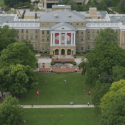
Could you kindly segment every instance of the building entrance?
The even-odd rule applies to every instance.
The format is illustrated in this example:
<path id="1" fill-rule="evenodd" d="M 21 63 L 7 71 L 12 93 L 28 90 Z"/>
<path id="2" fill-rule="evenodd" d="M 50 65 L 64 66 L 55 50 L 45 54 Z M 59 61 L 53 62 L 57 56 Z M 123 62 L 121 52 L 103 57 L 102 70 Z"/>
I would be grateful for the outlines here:
<path id="1" fill-rule="evenodd" d="M 61 55 L 65 55 L 65 50 L 63 48 L 61 51 Z"/>
<path id="2" fill-rule="evenodd" d="M 67 51 L 67 55 L 71 55 L 71 50 L 69 48 Z"/>
<path id="3" fill-rule="evenodd" d="M 59 55 L 59 50 L 57 48 L 55 51 L 55 55 Z"/>

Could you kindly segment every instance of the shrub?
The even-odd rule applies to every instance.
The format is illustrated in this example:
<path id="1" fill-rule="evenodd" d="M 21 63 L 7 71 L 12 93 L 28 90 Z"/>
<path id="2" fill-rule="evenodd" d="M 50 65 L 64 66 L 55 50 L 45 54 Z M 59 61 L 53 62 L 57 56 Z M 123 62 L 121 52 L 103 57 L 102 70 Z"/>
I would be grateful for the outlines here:
<path id="1" fill-rule="evenodd" d="M 35 1 L 32 3 L 36 4 L 34 3 L 39 3 L 39 1 Z"/>
<path id="2" fill-rule="evenodd" d="M 76 65 L 76 62 L 72 62 L 73 65 Z"/>
<path id="3" fill-rule="evenodd" d="M 55 63 L 56 62 L 51 62 L 51 65 L 54 65 Z"/>
<path id="4" fill-rule="evenodd" d="M 8 7 L 9 6 L 5 7 L 4 11 L 9 11 L 11 9 Z"/>

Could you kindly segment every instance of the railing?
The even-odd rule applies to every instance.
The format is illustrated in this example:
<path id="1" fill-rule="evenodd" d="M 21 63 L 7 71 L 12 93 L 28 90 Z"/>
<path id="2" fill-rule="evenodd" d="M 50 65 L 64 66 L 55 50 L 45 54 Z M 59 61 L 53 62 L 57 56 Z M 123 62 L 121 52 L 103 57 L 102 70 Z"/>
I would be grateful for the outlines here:
<path id="1" fill-rule="evenodd" d="M 27 27 L 39 27 L 41 25 L 38 23 L 4 23 L 2 26 L 2 27 L 6 25 L 8 25 L 10 27 L 24 27 L 22 26 Z"/>
<path id="2" fill-rule="evenodd" d="M 107 14 L 110 16 L 125 16 L 125 14 Z"/>
<path id="3" fill-rule="evenodd" d="M 70 45 L 66 44 L 68 45 L 63 44 L 59 45 L 60 44 L 55 44 L 50 46 L 73 46 L 75 45 Z"/>
<path id="4" fill-rule="evenodd" d="M 120 23 L 87 23 L 86 26 L 89 27 L 118 27 L 122 26 L 122 25 L 121 21 Z"/>

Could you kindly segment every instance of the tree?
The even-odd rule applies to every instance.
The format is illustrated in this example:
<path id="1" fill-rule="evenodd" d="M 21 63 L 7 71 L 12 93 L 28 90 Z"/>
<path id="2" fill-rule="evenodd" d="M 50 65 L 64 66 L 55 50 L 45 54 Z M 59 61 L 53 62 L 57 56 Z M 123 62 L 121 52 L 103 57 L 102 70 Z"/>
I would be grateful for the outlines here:
<path id="1" fill-rule="evenodd" d="M 31 51 L 26 45 L 25 43 L 20 42 L 16 43 L 18 42 L 14 43 L 13 43 L 7 46 L 7 49 L 5 49 L 1 52 L 0 63 L 0 68 L 4 68 L 2 67 L 6 66 L 19 64 L 26 65 L 24 66 L 29 65 L 31 68 L 36 69 L 37 67 L 36 65 L 38 60 L 37 59 L 33 53 Z"/>
<path id="2" fill-rule="evenodd" d="M 109 89 L 111 85 L 110 83 L 102 83 L 98 80 L 97 82 L 96 80 L 96 85 L 92 90 L 93 94 L 92 92 L 93 96 L 92 101 L 94 105 L 94 112 L 97 114 L 101 114 L 101 108 L 100 107 L 101 99 L 104 95 L 105 94 L 110 91 L 109 90 Z"/>
<path id="3" fill-rule="evenodd" d="M 105 45 L 108 44 L 112 44 L 110 43 L 118 45 L 118 39 L 117 38 L 118 34 L 113 31 L 115 30 L 108 28 L 104 30 L 101 30 L 99 34 L 97 35 L 99 36 L 96 36 L 93 42 L 93 45 L 96 46 L 101 44 Z"/>
<path id="4" fill-rule="evenodd" d="M 75 10 L 78 11 L 79 9 L 77 4 L 74 0 L 74 2 L 72 2 L 71 6 L 71 10 Z"/>
<path id="5" fill-rule="evenodd" d="M 2 71 L 2 76 L 4 79 L 2 83 L 0 83 L 1 86 L 0 86 L 2 89 L 3 90 L 8 89 L 6 90 L 12 93 L 10 94 L 17 94 L 24 93 L 33 88 L 37 85 L 37 79 L 36 77 L 33 69 L 31 69 L 31 67 L 27 65 L 28 66 L 19 65 L 21 64 L 15 64 L 17 65 L 12 65 L 3 67 L 0 71 L 1 73 Z"/>
<path id="6" fill-rule="evenodd" d="M 24 113 L 23 108 L 18 105 L 19 104 L 19 100 L 14 97 L 14 98 L 11 96 L 10 96 L 6 98 L 5 101 L 1 104 L 0 109 L 0 117 L 1 115 L 0 120 L 0 124 L 2 125 L 6 125 L 4 124 L 9 125 L 22 125 L 23 123 L 23 115 Z"/>
<path id="7" fill-rule="evenodd" d="M 103 112 L 103 108 L 104 108 L 113 101 L 114 96 L 117 94 L 122 93 L 122 94 L 125 93 L 125 80 L 120 80 L 120 81 L 112 83 L 111 87 L 110 88 L 109 92 L 108 92 L 101 98 L 101 102 L 100 105 L 102 109 L 102 114 Z"/>
<path id="8" fill-rule="evenodd" d="M 102 118 L 101 121 L 102 119 L 101 123 L 102 121 L 101 125 L 124 125 L 125 123 L 125 104 L 124 106 L 125 102 L 125 93 L 118 93 L 120 94 L 116 94 L 115 97 L 114 95 L 112 101 L 109 103 L 108 104 L 105 108 L 103 108 Z"/>
<path id="9" fill-rule="evenodd" d="M 9 26 L 5 25 L 7 26 L 4 26 L 2 29 L 0 26 L 0 53 L 1 55 L 1 51 L 4 49 L 6 49 L 9 44 L 17 42 L 18 41 L 14 38 L 17 37 L 17 30 L 13 29 L 9 29 Z"/>
<path id="10" fill-rule="evenodd" d="M 37 13 L 35 13 L 35 19 L 37 19 Z"/>
<path id="11" fill-rule="evenodd" d="M 109 76 L 110 76 L 112 72 L 112 67 L 118 65 L 123 66 L 121 67 L 125 67 L 125 50 L 121 48 L 115 44 L 111 44 L 105 45 L 101 44 L 97 46 L 92 51 L 86 54 L 86 59 L 87 57 L 88 62 L 86 62 L 82 61 L 79 65 L 79 68 L 83 68 L 82 75 L 86 75 L 85 85 L 86 84 L 95 84 L 95 81 L 100 79 L 100 78 L 105 71 Z M 109 79 L 108 83 L 112 83 L 113 82 L 112 79 L 109 78 Z"/>
<path id="12" fill-rule="evenodd" d="M 26 44 L 26 45 L 31 51 L 32 52 L 35 54 L 36 49 L 35 51 L 33 45 L 33 43 L 32 45 L 30 40 L 23 40 L 19 42 L 21 42 Z"/>
<path id="13" fill-rule="evenodd" d="M 114 82 L 115 80 L 115 82 L 120 80 L 121 79 L 125 79 L 125 68 L 121 66 L 115 66 L 111 69 L 113 69 L 112 72 L 113 70 L 112 76 Z"/>

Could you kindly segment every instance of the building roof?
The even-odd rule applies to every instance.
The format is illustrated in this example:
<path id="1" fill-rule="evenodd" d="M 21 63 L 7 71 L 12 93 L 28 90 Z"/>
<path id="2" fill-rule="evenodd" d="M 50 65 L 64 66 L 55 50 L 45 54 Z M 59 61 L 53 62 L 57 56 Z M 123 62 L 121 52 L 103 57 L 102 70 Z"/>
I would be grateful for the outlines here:
<path id="1" fill-rule="evenodd" d="M 62 31 L 60 30 L 64 31 L 68 31 L 66 30 L 71 31 L 76 30 L 76 28 L 72 25 L 68 23 L 63 22 L 59 23 L 58 23 L 50 27 L 52 28 L 49 29 L 54 30 L 59 31 L 57 30 Z"/>
<path id="2" fill-rule="evenodd" d="M 0 14 L 0 27 L 1 25 L 2 27 L 3 23 L 7 23 L 8 20 L 8 23 L 13 23 L 14 21 L 14 17 L 16 16 L 1 16 Z"/>
<path id="3" fill-rule="evenodd" d="M 63 22 L 61 21 L 66 22 L 86 22 L 86 20 L 84 16 L 85 15 L 81 15 L 75 12 L 72 12 L 65 9 L 66 10 L 60 10 L 54 11 L 44 14 L 40 16 L 40 22 Z"/>
<path id="4" fill-rule="evenodd" d="M 31 12 L 33 11 L 26 11 L 25 14 L 25 16 L 35 16 L 35 13 L 37 13 L 37 16 L 39 16 L 46 13 L 47 12 L 41 12 L 37 11 L 33 12 L 35 11 Z"/>
<path id="5" fill-rule="evenodd" d="M 123 25 L 125 25 L 125 16 L 118 16 L 120 19 L 117 19 L 117 16 L 111 16 L 110 15 L 111 23 L 118 23 L 123 21 Z"/>
<path id="6" fill-rule="evenodd" d="M 52 5 L 52 8 L 71 8 L 71 5 Z"/>

